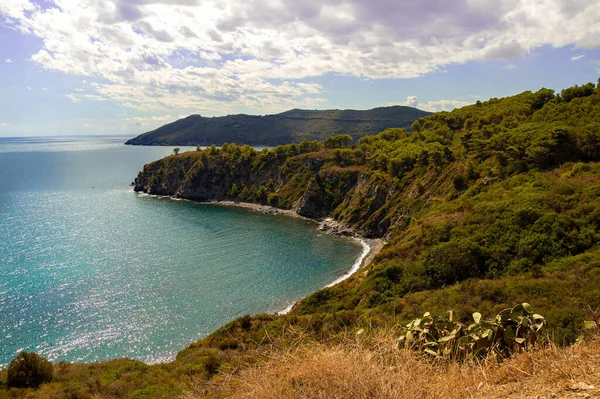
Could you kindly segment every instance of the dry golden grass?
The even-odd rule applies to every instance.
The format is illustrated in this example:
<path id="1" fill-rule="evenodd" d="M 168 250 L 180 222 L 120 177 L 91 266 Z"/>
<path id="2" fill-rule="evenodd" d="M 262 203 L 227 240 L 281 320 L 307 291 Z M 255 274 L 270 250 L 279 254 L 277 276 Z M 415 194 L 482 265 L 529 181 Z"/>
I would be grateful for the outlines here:
<path id="1" fill-rule="evenodd" d="M 208 386 L 203 385 L 182 395 L 184 399 L 192 399 L 208 396 L 243 398 L 397 398 L 449 398 L 600 398 L 600 334 L 592 335 L 586 343 L 569 348 L 544 347 L 527 353 L 522 353 L 502 362 L 490 359 L 480 362 L 462 363 L 426 360 L 414 352 L 396 349 L 393 331 L 352 339 L 333 345 L 320 344 L 300 345 L 292 350 L 272 350 L 259 364 L 228 375 L 221 375 Z M 578 383 L 584 383 L 579 385 L 588 389 L 572 389 Z"/>

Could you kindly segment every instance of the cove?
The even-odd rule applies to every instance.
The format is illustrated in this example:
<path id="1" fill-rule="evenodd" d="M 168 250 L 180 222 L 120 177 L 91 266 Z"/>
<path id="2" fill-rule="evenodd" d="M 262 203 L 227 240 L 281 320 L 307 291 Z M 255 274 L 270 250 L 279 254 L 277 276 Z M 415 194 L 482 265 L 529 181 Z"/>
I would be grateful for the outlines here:
<path id="1" fill-rule="evenodd" d="M 6 365 L 21 350 L 34 351 L 54 361 L 84 362 L 125 357 L 151 362 L 170 360 L 181 349 L 240 315 L 280 311 L 296 300 L 330 283 L 349 271 L 362 251 L 362 247 L 352 240 L 321 234 L 313 223 L 284 216 L 267 215 L 242 209 L 143 196 L 133 193 L 129 184 L 144 164 L 169 154 L 173 148 L 124 146 L 122 137 L 0 139 L 0 365 Z"/>

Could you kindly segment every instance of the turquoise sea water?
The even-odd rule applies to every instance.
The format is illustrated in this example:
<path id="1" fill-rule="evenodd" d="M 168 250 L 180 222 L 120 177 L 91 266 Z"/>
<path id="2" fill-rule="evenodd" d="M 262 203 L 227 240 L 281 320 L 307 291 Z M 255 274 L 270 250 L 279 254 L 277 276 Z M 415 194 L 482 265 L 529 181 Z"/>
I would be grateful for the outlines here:
<path id="1" fill-rule="evenodd" d="M 35 351 L 54 361 L 86 362 L 111 358 L 127 357 L 153 362 L 171 359 L 180 349 L 240 315 L 280 311 L 294 301 L 340 277 L 350 269 L 364 249 L 354 241 L 321 234 L 312 223 L 287 217 L 266 215 L 242 209 L 149 197 L 134 193 L 129 185 L 144 164 L 169 154 L 173 148 L 123 146 L 124 137 L 53 138 L 0 139 L 0 366 L 5 365 L 21 350 Z"/>

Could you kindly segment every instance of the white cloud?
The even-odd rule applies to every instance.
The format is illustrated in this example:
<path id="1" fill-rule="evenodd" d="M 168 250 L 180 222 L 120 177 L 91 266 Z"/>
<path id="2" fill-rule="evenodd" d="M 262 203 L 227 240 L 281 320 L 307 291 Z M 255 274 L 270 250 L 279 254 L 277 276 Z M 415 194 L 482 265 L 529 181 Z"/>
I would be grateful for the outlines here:
<path id="1" fill-rule="evenodd" d="M 161 123 L 169 122 L 175 119 L 169 114 L 165 115 L 157 116 L 142 117 L 138 116 L 134 117 L 126 117 L 124 121 L 138 125 L 149 125 L 147 124 L 155 125 Z M 178 119 L 180 118 L 175 118 Z"/>
<path id="2" fill-rule="evenodd" d="M 395 105 L 408 106 L 431 112 L 448 111 L 468 105 L 473 104 L 473 102 L 470 102 L 458 100 L 444 100 L 430 101 L 426 103 L 420 103 L 417 96 L 408 96 L 406 101 L 402 102 L 391 102 L 386 105 Z"/>
<path id="3" fill-rule="evenodd" d="M 515 65 L 511 63 L 512 64 L 507 64 L 502 66 L 501 68 L 509 70 L 515 69 L 517 68 L 516 65 Z"/>
<path id="4" fill-rule="evenodd" d="M 433 112 L 446 111 L 450 111 L 456 108 L 460 108 L 474 103 L 470 102 L 457 100 L 439 100 L 437 101 L 430 101 L 424 104 L 420 104 L 418 108 L 427 111 Z"/>
<path id="5" fill-rule="evenodd" d="M 506 43 L 500 43 L 489 48 L 485 53 L 485 58 L 494 59 L 522 59 L 529 52 L 529 48 L 515 39 L 510 42 Z"/>
<path id="6" fill-rule="evenodd" d="M 14 62 L 10 59 L 5 59 L 5 63 L 12 63 Z"/>
<path id="7" fill-rule="evenodd" d="M 32 88 L 28 86 L 27 89 L 29 91 L 33 90 L 32 89 Z"/>
<path id="8" fill-rule="evenodd" d="M 82 99 L 76 95 L 74 94 L 65 94 L 65 97 L 69 98 L 73 103 L 78 103 L 82 101 Z"/>
<path id="9" fill-rule="evenodd" d="M 212 52 L 200 51 L 199 54 L 202 59 L 206 60 L 210 60 L 215 61 L 220 60 L 223 58 L 216 52 Z"/>
<path id="10" fill-rule="evenodd" d="M 575 62 L 585 57 L 585 55 L 578 55 L 571 57 L 571 61 Z"/>
<path id="11" fill-rule="evenodd" d="M 418 104 L 418 98 L 415 96 L 409 96 L 408 98 L 407 96 L 407 100 L 405 103 L 406 106 L 410 106 L 411 107 L 416 108 Z"/>
<path id="12" fill-rule="evenodd" d="M 169 2 L 154 0 L 107 0 L 83 2 L 76 0 L 56 0 L 43 7 L 29 0 L 3 0 L 0 4 L 0 13 L 5 25 L 20 32 L 42 38 L 42 48 L 29 58 L 44 68 L 82 77 L 84 83 L 95 81 L 100 83 L 90 84 L 98 98 L 108 99 L 137 110 L 185 113 L 190 111 L 225 115 L 238 106 L 263 112 L 277 111 L 292 107 L 314 107 L 326 101 L 318 96 L 324 89 L 312 79 L 328 73 L 361 77 L 365 79 L 410 78 L 445 69 L 447 65 L 485 59 L 499 59 L 505 62 L 527 57 L 533 49 L 546 45 L 557 47 L 572 45 L 582 49 L 600 47 L 600 9 L 596 1 L 578 2 L 571 0 L 461 0 L 451 1 L 327 0 L 202 0 L 176 0 Z"/>
<path id="13" fill-rule="evenodd" d="M 82 92 L 85 90 L 82 88 L 75 88 L 77 89 L 73 89 L 78 92 Z"/>
<path id="14" fill-rule="evenodd" d="M 10 123 L 8 123 L 0 122 L 0 128 L 4 128 L 12 126 Z"/>
<path id="15" fill-rule="evenodd" d="M 50 89 L 43 87 L 42 86 L 41 90 L 46 91 L 48 91 Z"/>
<path id="16" fill-rule="evenodd" d="M 396 105 L 413 107 L 414 108 L 418 108 L 418 97 L 416 96 L 408 96 L 406 100 L 407 101 L 395 102 L 389 102 L 385 105 L 391 106 Z"/>
<path id="17" fill-rule="evenodd" d="M 317 94 L 321 92 L 322 88 L 323 87 L 319 84 L 313 83 L 298 83 L 297 86 L 301 89 L 310 94 Z"/>

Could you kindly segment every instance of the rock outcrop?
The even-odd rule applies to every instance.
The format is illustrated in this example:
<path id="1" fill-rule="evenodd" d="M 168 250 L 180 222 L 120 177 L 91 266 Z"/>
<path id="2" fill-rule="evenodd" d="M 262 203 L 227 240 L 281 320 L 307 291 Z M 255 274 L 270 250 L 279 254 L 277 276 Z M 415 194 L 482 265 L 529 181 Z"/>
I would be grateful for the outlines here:
<path id="1" fill-rule="evenodd" d="M 249 152 L 250 156 L 246 161 L 230 158 L 222 151 L 218 150 L 211 155 L 205 150 L 172 156 L 146 165 L 135 180 L 134 191 L 151 194 L 171 196 L 198 201 L 241 201 L 261 203 L 294 210 L 298 215 L 317 220 L 332 216 L 345 226 L 369 237 L 381 237 L 385 235 L 392 221 L 379 211 L 385 207 L 395 194 L 395 190 L 388 179 L 375 178 L 372 172 L 359 168 L 332 166 L 327 152 L 315 152 L 283 158 L 273 158 L 259 166 L 258 161 L 261 153 L 253 150 Z"/>

